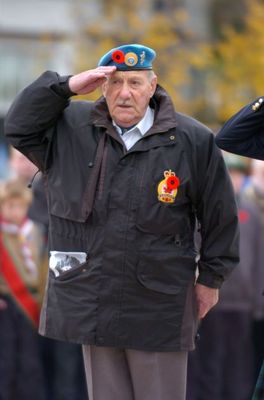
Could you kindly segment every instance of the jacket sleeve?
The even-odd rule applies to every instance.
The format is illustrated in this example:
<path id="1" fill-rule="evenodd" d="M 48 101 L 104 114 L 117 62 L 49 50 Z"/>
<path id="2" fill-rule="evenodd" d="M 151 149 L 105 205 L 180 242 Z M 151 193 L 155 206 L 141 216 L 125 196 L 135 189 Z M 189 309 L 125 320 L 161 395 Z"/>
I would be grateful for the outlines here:
<path id="1" fill-rule="evenodd" d="M 257 99 L 243 108 L 225 123 L 216 136 L 216 142 L 218 146 L 224 150 L 247 157 L 264 160 L 264 97 L 262 97 Z"/>
<path id="2" fill-rule="evenodd" d="M 197 192 L 196 211 L 200 227 L 201 241 L 200 258 L 198 262 L 199 276 L 197 282 L 213 288 L 219 288 L 223 282 L 228 276 L 239 261 L 239 238 L 238 215 L 236 202 L 232 184 L 220 150 L 216 146 L 213 134 L 210 134 L 206 139 L 201 141 L 198 145 L 196 163 L 198 188 Z"/>
<path id="3" fill-rule="evenodd" d="M 69 97 L 74 94 L 69 90 L 67 83 L 68 77 L 59 76 L 56 72 L 47 71 L 41 75 L 38 79 L 19 93 L 10 108 L 5 119 L 4 126 L 5 134 L 9 142 L 16 148 L 29 158 L 40 170 L 44 171 L 47 166 L 48 152 L 53 135 L 54 135 L 56 122 L 63 111 L 69 105 Z"/>

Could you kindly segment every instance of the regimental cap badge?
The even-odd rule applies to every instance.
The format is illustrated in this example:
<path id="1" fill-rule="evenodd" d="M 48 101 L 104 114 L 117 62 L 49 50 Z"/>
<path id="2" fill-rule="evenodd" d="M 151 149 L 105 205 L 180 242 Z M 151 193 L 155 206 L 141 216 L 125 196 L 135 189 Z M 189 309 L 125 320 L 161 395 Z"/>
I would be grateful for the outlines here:
<path id="1" fill-rule="evenodd" d="M 137 44 L 128 44 L 112 49 L 101 58 L 97 66 L 116 66 L 117 70 L 152 70 L 152 62 L 156 56 L 156 52 L 152 49 L 143 45 Z"/>
<path id="2" fill-rule="evenodd" d="M 165 203 L 172 203 L 174 202 L 177 195 L 179 184 L 180 186 L 180 180 L 173 171 L 169 170 L 165 170 L 167 171 L 164 171 L 164 179 L 158 185 L 158 190 L 157 188 L 158 194 L 158 200 Z"/>

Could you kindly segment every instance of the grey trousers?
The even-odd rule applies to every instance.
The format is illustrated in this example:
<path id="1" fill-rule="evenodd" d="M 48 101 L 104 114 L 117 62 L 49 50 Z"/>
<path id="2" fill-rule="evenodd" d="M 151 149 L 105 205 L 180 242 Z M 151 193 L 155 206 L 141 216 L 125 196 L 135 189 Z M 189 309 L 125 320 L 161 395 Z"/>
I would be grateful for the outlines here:
<path id="1" fill-rule="evenodd" d="M 186 394 L 187 352 L 150 352 L 126 349 L 119 349 L 108 347 L 83 346 L 83 350 L 85 369 L 89 396 L 89 400 L 185 400 Z"/>

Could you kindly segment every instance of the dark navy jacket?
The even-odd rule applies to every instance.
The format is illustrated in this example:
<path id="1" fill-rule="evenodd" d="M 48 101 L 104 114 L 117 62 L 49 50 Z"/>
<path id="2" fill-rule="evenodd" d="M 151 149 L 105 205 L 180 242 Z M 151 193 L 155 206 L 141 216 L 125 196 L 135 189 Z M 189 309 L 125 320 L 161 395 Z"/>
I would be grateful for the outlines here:
<path id="1" fill-rule="evenodd" d="M 221 149 L 244 156 L 256 159 L 264 160 L 264 98 L 260 97 L 244 107 L 227 121 L 216 136 L 216 143 Z"/>
<path id="2" fill-rule="evenodd" d="M 215 288 L 220 287 L 238 261 L 238 226 L 237 211 L 232 186 L 220 151 L 215 144 L 213 135 L 205 126 L 193 119 L 176 112 L 168 95 L 161 87 L 157 88 L 151 105 L 155 110 L 155 120 L 150 130 L 128 151 L 114 128 L 104 98 L 94 102 L 69 101 L 69 94 L 59 92 L 60 78 L 56 73 L 47 72 L 18 95 L 6 118 L 5 130 L 10 142 L 40 167 L 46 180 L 50 218 L 49 229 L 49 249 L 64 260 L 65 264 L 59 260 L 55 268 L 53 262 L 55 255 L 51 253 L 50 270 L 45 300 L 43 306 L 40 332 L 53 338 L 88 344 L 160 351 L 188 350 L 193 348 L 197 318 L 194 290 L 195 273 L 198 265 L 200 283 Z M 170 170 L 176 174 L 180 183 L 173 203 L 160 202 L 159 193 L 165 173 Z M 202 247 L 199 262 L 194 243 L 195 221 L 197 217 L 201 225 Z"/>

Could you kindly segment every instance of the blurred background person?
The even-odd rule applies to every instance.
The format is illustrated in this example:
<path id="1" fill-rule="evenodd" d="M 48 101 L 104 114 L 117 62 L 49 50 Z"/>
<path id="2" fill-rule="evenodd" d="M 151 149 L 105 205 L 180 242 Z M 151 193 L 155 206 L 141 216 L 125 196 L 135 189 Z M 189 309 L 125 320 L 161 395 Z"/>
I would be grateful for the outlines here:
<path id="1" fill-rule="evenodd" d="M 245 188 L 244 195 L 250 202 L 254 204 L 258 211 L 261 228 L 260 233 L 260 251 L 261 253 L 255 266 L 253 275 L 254 281 L 254 309 L 253 332 L 255 363 L 255 378 L 256 380 L 264 357 L 264 303 L 263 294 L 264 272 L 263 259 L 264 261 L 264 161 L 260 160 L 252 160 L 251 169 L 251 177 L 249 183 Z"/>
<path id="2" fill-rule="evenodd" d="M 51 340 L 38 335 L 38 340 L 40 348 L 40 354 L 44 373 L 46 400 L 85 400 L 88 398 L 85 380 L 82 354 L 80 346 Z M 43 297 L 48 267 L 47 255 L 48 253 L 48 220 L 47 203 L 45 189 L 45 185 L 42 174 L 38 171 L 37 167 L 22 154 L 11 146 L 9 150 L 10 156 L 8 162 L 8 174 L 9 178 L 18 178 L 23 184 L 25 190 L 28 194 L 33 196 L 32 201 L 29 206 L 27 212 L 28 217 L 36 223 L 41 231 L 44 239 L 44 245 L 42 262 L 42 266 L 39 272 L 38 287 L 39 285 L 40 301 Z"/>
<path id="3" fill-rule="evenodd" d="M 258 210 L 254 202 L 244 196 L 243 191 L 248 172 L 248 163 L 245 158 L 231 154 L 225 152 L 224 156 L 230 175 L 236 196 L 239 211 L 240 235 L 240 264 L 230 277 L 229 281 L 224 283 L 220 295 L 219 302 L 208 316 L 207 320 L 202 321 L 199 332 L 199 338 L 196 350 L 190 354 L 188 376 L 188 400 L 248 400 L 253 391 L 254 381 L 252 327 L 254 304 L 255 283 L 254 279 L 257 267 L 260 262 L 262 244 L 261 229 Z"/>
<path id="4" fill-rule="evenodd" d="M 41 263 L 42 235 L 36 224 L 26 216 L 32 198 L 31 193 L 19 179 L 5 181 L 0 187 L 0 312 L 0 400 L 27 400 L 32 399 L 45 400 L 44 384 L 42 366 L 39 350 L 37 328 L 38 324 L 40 307 L 38 287 L 39 270 Z"/>
<path id="5" fill-rule="evenodd" d="M 21 153 L 20 153 L 14 148 L 10 146 L 9 167 L 9 172 L 8 176 L 9 178 L 18 177 L 22 180 L 23 180 L 25 184 L 29 184 L 33 177 L 37 172 L 38 170 L 36 166 L 31 162 Z"/>
<path id="6" fill-rule="evenodd" d="M 31 204 L 28 212 L 30 217 L 41 225 L 45 233 L 47 234 L 48 227 L 48 223 L 47 204 L 45 192 L 44 183 L 42 175 L 38 170 L 36 166 L 30 161 L 21 153 L 11 146 L 10 147 L 9 152 L 10 154 L 8 162 L 8 178 L 15 178 L 19 177 L 24 183 L 25 187 L 28 187 L 28 191 L 32 187 L 33 196 L 33 200 Z"/>

